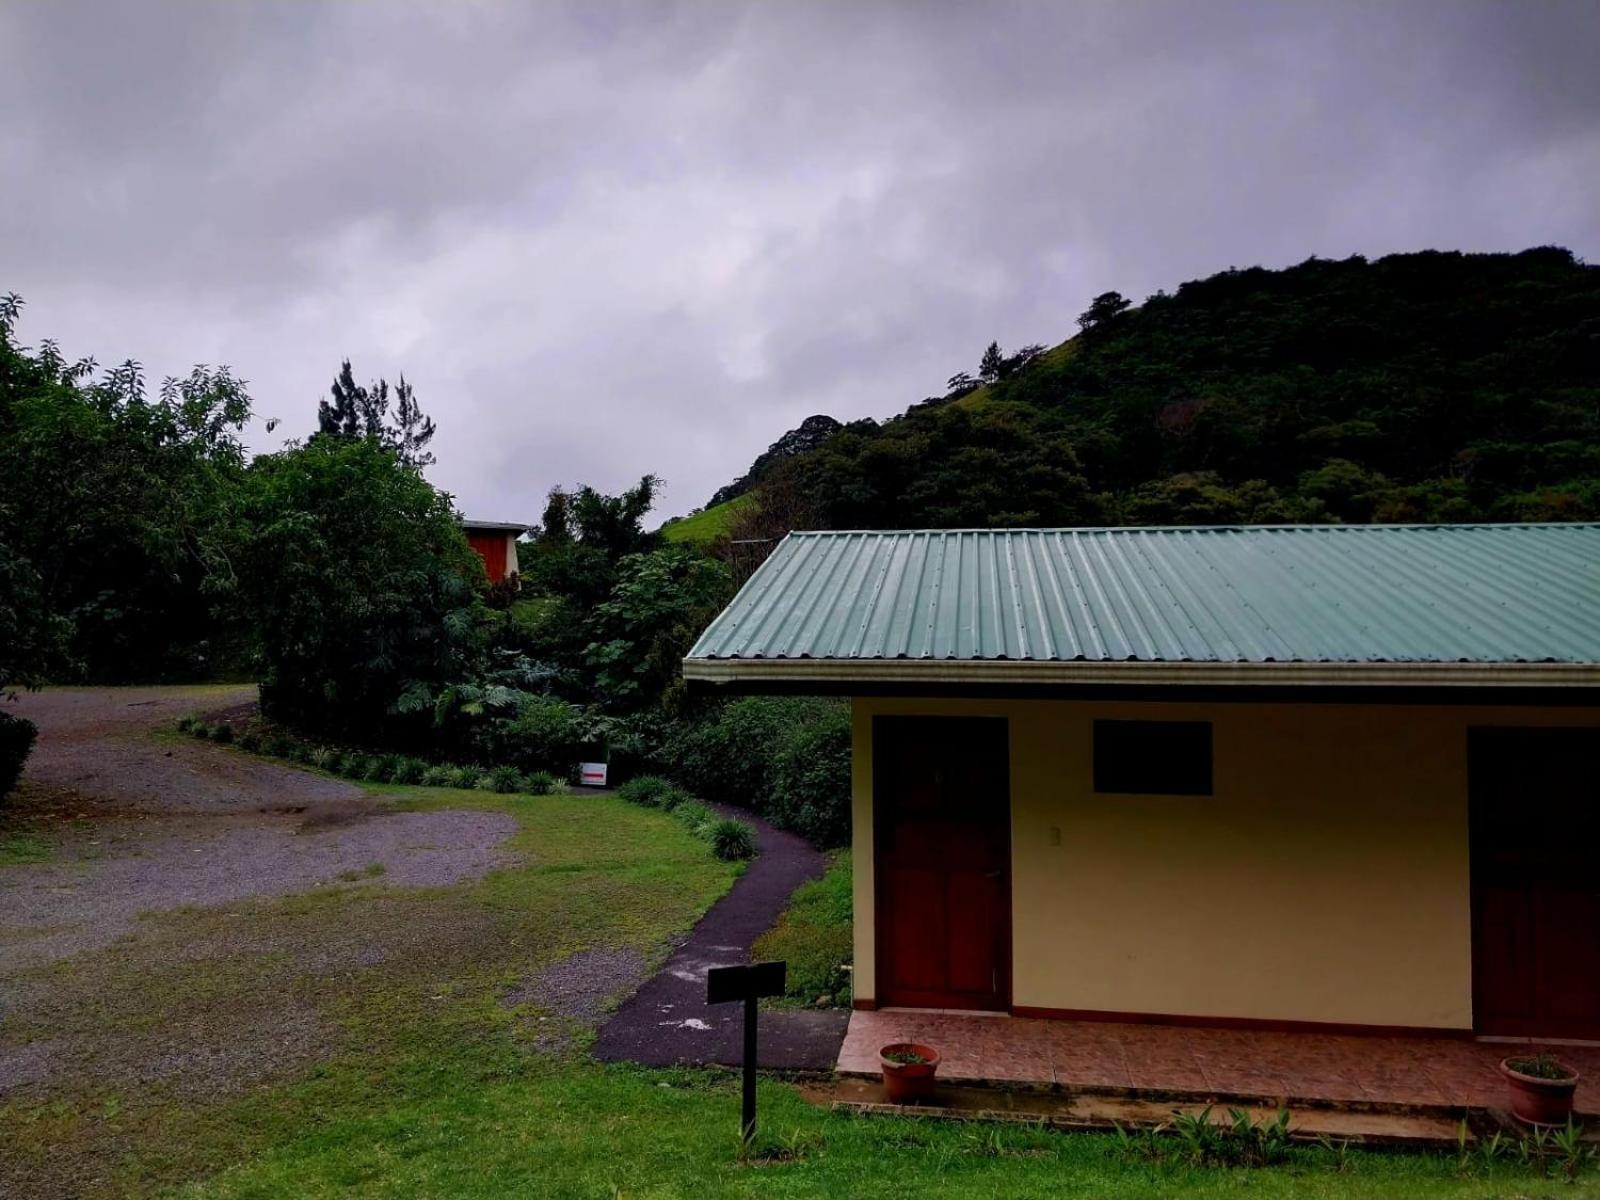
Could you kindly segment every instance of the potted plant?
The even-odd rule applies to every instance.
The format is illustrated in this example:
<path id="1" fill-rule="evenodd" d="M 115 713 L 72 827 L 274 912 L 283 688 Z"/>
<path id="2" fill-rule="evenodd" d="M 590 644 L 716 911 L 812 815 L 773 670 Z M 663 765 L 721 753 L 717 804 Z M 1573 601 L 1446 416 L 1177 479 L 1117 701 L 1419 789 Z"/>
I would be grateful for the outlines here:
<path id="1" fill-rule="evenodd" d="M 1507 1058 L 1500 1063 L 1500 1070 L 1507 1080 L 1511 1110 L 1516 1117 L 1526 1123 L 1539 1126 L 1564 1126 L 1571 1120 L 1574 1093 L 1579 1079 L 1578 1072 L 1549 1053 Z"/>
<path id="2" fill-rule="evenodd" d="M 931 1047 L 916 1043 L 903 1042 L 886 1045 L 880 1051 L 880 1059 L 887 1098 L 891 1103 L 904 1104 L 925 1102 L 932 1092 L 940 1059 L 939 1053 Z"/>

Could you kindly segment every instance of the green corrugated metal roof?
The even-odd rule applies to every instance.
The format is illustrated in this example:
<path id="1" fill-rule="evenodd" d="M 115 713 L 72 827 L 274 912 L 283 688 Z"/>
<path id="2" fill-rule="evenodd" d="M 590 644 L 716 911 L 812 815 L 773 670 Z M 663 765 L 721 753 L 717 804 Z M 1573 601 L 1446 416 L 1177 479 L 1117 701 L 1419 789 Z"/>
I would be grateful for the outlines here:
<path id="1" fill-rule="evenodd" d="M 700 638 L 686 659 L 686 675 L 699 663 L 797 660 L 955 662 L 1450 664 L 1600 664 L 1600 525 L 1596 524 L 1451 526 L 1333 526 L 985 530 L 790 533 Z"/>

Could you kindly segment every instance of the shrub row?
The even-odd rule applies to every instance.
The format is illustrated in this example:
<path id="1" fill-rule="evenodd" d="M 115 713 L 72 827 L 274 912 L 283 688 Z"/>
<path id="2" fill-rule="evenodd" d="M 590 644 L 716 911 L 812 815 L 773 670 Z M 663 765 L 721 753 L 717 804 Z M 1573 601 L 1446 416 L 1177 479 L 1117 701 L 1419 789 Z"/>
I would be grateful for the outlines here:
<path id="1" fill-rule="evenodd" d="M 717 858 L 730 861 L 750 859 L 755 854 L 754 830 L 744 822 L 728 818 L 719 818 L 711 808 L 680 787 L 660 776 L 637 776 L 620 786 L 617 793 L 624 799 L 644 807 L 658 808 L 671 813 L 686 825 L 690 832 L 708 842 Z"/>
<path id="2" fill-rule="evenodd" d="M 822 847 L 842 846 L 850 837 L 851 726 L 848 704 L 828 698 L 747 697 L 725 704 L 697 720 L 679 727 L 666 741 L 658 755 L 664 770 L 696 795 L 748 808 L 773 824 L 796 832 Z"/>
<path id="3" fill-rule="evenodd" d="M 0 712 L 0 799 L 4 798 L 15 786 L 20 778 L 25 762 L 30 753 L 37 735 L 37 727 L 29 720 Z"/>
<path id="4" fill-rule="evenodd" d="M 304 764 L 341 776 L 359 781 L 483 790 L 504 794 L 548 795 L 565 790 L 565 783 L 546 771 L 523 772 L 508 763 L 489 768 L 467 765 L 436 764 L 414 757 L 395 754 L 370 754 L 317 745 L 279 732 L 267 733 L 248 727 L 236 735 L 230 725 L 209 723 L 187 716 L 179 722 L 179 730 L 200 738 L 226 743 L 235 742 L 243 749 Z"/>

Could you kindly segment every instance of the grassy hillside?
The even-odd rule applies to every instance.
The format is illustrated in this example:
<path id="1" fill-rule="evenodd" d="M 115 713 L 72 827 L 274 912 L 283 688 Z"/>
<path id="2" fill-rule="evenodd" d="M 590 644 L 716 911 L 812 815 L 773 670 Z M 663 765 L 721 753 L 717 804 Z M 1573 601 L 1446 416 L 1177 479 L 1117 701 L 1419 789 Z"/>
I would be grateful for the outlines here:
<path id="1" fill-rule="evenodd" d="M 1427 252 L 1378 259 L 1311 260 L 1286 270 L 1231 270 L 1129 306 L 1102 296 L 1075 337 L 944 398 L 928 400 L 889 422 L 850 424 L 817 449 L 780 464 L 764 478 L 757 495 L 782 490 L 784 511 L 820 528 L 1057 524 L 1552 520 L 1600 518 L 1600 272 L 1563 250 L 1543 247 L 1509 256 Z"/>
<path id="2" fill-rule="evenodd" d="M 710 543 L 728 535 L 736 517 L 754 502 L 752 496 L 747 493 L 722 503 L 710 506 L 696 513 L 670 521 L 662 526 L 661 533 L 668 542 L 689 543 Z"/>

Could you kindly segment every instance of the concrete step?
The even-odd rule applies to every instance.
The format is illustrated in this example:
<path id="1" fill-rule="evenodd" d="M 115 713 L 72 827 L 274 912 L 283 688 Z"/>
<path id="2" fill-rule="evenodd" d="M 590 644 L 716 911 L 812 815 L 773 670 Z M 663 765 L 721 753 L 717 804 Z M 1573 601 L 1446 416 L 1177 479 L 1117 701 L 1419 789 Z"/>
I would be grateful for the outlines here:
<path id="1" fill-rule="evenodd" d="M 811 1100 L 842 1110 L 934 1119 L 1000 1121 L 1035 1124 L 1064 1129 L 1148 1129 L 1167 1123 L 1178 1113 L 1198 1114 L 1211 1104 L 1213 1122 L 1228 1122 L 1228 1108 L 1243 1110 L 1257 1124 L 1275 1119 L 1279 1105 L 1248 1100 L 1155 1098 L 1089 1091 L 1061 1092 L 942 1084 L 927 1105 L 900 1105 L 887 1102 L 881 1082 L 861 1077 L 847 1077 L 803 1089 Z M 1327 1140 L 1365 1146 L 1404 1148 L 1455 1148 L 1463 1112 L 1375 1111 L 1322 1106 L 1298 1108 L 1291 1103 L 1290 1136 L 1305 1142 Z M 1483 1116 L 1475 1116 L 1471 1126 L 1484 1129 Z"/>

